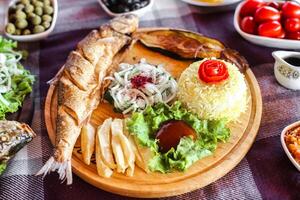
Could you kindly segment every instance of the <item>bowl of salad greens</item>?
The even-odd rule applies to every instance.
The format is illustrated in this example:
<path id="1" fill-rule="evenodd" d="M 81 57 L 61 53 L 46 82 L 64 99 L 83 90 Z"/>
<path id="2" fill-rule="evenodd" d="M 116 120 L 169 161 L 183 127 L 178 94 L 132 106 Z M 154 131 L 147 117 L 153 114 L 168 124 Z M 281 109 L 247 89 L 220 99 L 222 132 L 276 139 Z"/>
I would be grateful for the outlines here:
<path id="1" fill-rule="evenodd" d="M 32 91 L 32 87 L 34 82 L 34 76 L 27 70 L 24 67 L 21 63 L 21 60 L 24 59 L 24 52 L 16 50 L 17 46 L 17 42 L 12 40 L 6 39 L 0 36 L 0 119 L 5 119 L 6 113 L 13 113 L 17 111 L 21 107 L 26 96 L 28 94 Z"/>

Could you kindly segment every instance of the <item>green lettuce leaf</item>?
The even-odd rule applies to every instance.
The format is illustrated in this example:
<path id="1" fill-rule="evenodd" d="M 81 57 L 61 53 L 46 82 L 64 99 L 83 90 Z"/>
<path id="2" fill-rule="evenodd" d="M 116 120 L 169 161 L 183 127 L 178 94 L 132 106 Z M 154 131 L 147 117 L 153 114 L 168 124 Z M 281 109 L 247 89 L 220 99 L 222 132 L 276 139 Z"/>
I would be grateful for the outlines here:
<path id="1" fill-rule="evenodd" d="M 176 150 L 174 148 L 170 149 L 167 153 L 163 154 L 158 154 L 152 158 L 149 162 L 148 166 L 151 171 L 158 171 L 162 173 L 165 173 L 170 172 L 174 170 L 184 171 L 187 169 L 194 163 L 200 159 L 206 156 L 212 155 L 212 151 L 196 142 L 194 142 L 192 138 L 186 137 L 185 137 L 180 140 L 180 142 L 177 147 Z"/>
<path id="2" fill-rule="evenodd" d="M 6 39 L 0 36 L 0 51 L 5 52 L 10 51 L 15 48 L 17 47 L 17 42 L 15 41 L 11 41 L 13 40 Z"/>
<path id="3" fill-rule="evenodd" d="M 134 113 L 133 114 L 131 118 L 127 123 L 128 129 L 129 127 L 129 132 L 133 133 L 137 133 L 136 135 L 141 145 L 146 146 L 150 146 L 147 144 L 151 141 L 149 137 L 150 133 L 150 128 L 146 121 L 145 121 L 144 117 L 142 113 L 136 113 L 138 112 Z"/>
<path id="4" fill-rule="evenodd" d="M 4 119 L 6 114 L 7 113 L 11 113 L 15 112 L 21 107 L 23 102 L 26 95 L 32 91 L 32 86 L 34 82 L 34 76 L 30 74 L 30 72 L 23 67 L 19 62 L 16 67 L 22 72 L 15 75 L 14 74 L 11 78 L 11 90 L 5 93 L 0 94 L 0 119 Z M 13 49 L 17 47 L 17 45 L 16 41 L 8 40 L 0 36 L 0 53 L 11 52 L 15 52 L 22 53 L 17 51 Z"/>
<path id="5" fill-rule="evenodd" d="M 3 174 L 7 166 L 7 164 L 5 163 L 0 163 L 0 176 Z"/>
<path id="6" fill-rule="evenodd" d="M 154 154 L 153 158 L 149 160 L 148 166 L 151 171 L 158 171 L 162 173 L 166 173 L 175 170 L 183 171 L 190 167 L 194 163 L 203 157 L 211 155 L 217 147 L 217 142 L 226 142 L 230 135 L 230 130 L 226 126 L 226 120 L 216 120 L 214 121 L 202 120 L 196 115 L 190 112 L 182 106 L 180 102 L 176 100 L 171 107 L 162 103 L 147 107 L 145 111 L 133 113 L 132 117 L 127 122 L 127 127 L 129 132 L 136 137 L 140 145 L 149 147 Z M 196 140 L 186 137 L 181 138 L 180 142 L 175 149 L 175 148 L 170 149 L 167 153 L 162 153 L 158 151 L 158 144 L 154 134 L 160 129 L 161 124 L 171 119 L 182 120 L 191 126 L 197 132 L 197 138 Z"/>

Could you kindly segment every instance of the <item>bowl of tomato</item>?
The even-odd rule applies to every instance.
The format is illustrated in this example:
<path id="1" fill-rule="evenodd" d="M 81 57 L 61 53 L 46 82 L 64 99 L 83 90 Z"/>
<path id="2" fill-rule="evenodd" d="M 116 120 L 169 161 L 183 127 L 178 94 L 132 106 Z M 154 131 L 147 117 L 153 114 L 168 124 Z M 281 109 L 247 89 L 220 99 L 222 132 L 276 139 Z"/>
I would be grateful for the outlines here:
<path id="1" fill-rule="evenodd" d="M 251 42 L 259 45 L 263 46 L 286 49 L 300 49 L 300 4 L 295 2 L 273 1 L 251 0 L 246 0 L 239 4 L 235 10 L 234 19 L 234 26 L 236 30 L 242 37 Z"/>

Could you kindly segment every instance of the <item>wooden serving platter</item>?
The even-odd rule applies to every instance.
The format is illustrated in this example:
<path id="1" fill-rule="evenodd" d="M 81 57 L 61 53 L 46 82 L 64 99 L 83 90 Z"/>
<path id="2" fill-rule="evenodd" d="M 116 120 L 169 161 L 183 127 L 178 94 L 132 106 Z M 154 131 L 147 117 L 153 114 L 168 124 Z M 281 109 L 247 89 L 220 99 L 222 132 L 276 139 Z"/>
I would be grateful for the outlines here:
<path id="1" fill-rule="evenodd" d="M 111 178 L 103 178 L 97 175 L 94 157 L 91 165 L 84 164 L 81 157 L 80 140 L 78 140 L 73 152 L 72 162 L 73 172 L 87 182 L 103 190 L 122 195 L 134 197 L 152 198 L 153 197 L 163 197 L 177 195 L 201 188 L 215 181 L 223 176 L 235 167 L 239 163 L 249 150 L 256 136 L 260 123 L 262 112 L 262 100 L 259 86 L 255 77 L 251 70 L 247 69 L 244 75 L 247 83 L 249 99 L 247 112 L 242 114 L 238 123 L 233 123 L 229 124 L 231 131 L 230 140 L 226 143 L 219 143 L 218 147 L 213 155 L 203 158 L 190 167 L 186 172 L 176 172 L 167 174 L 155 173 L 146 173 L 137 166 L 133 177 L 129 177 L 115 172 Z M 177 80 L 181 73 L 192 62 L 187 60 L 177 60 L 153 51 L 145 47 L 137 42 L 130 50 L 123 62 L 132 63 L 138 62 L 141 58 L 145 58 L 149 63 L 156 64 L 164 63 L 165 69 L 171 73 Z M 48 92 L 45 104 L 45 117 L 46 125 L 51 142 L 55 144 L 55 126 L 57 107 L 57 86 L 51 85 Z M 107 117 L 122 118 L 122 115 L 114 112 L 112 106 L 107 103 L 101 103 L 93 113 L 91 119 L 92 125 L 99 126 Z"/>

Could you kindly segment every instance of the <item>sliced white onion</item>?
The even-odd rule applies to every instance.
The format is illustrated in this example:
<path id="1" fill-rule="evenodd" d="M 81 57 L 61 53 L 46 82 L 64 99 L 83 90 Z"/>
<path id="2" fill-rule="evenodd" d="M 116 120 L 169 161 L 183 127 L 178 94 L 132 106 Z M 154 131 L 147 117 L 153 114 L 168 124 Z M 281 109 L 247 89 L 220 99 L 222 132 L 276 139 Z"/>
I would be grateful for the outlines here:
<path id="1" fill-rule="evenodd" d="M 175 98 L 177 90 L 177 84 L 175 80 L 171 76 L 161 65 L 155 66 L 150 64 L 146 62 L 146 59 L 141 59 L 139 63 L 131 65 L 127 63 L 122 63 L 119 65 L 120 71 L 114 73 L 112 77 L 106 77 L 105 80 L 113 80 L 109 87 L 109 91 L 114 101 L 114 106 L 122 111 L 123 114 L 127 114 L 133 112 L 137 110 L 141 110 L 145 109 L 148 105 L 152 105 L 159 102 L 167 103 Z M 131 79 L 137 75 L 151 78 L 151 82 L 148 82 L 144 85 L 139 88 L 135 88 L 135 86 L 131 83 Z"/>
<path id="2" fill-rule="evenodd" d="M 6 52 L 0 53 L 0 94 L 1 94 L 8 92 L 11 90 L 11 82 L 12 76 L 17 75 L 24 72 L 22 70 L 18 69 L 18 64 L 19 62 L 22 58 L 22 54 L 17 52 L 13 52 L 9 51 L 10 52 Z M 2 95 L 1 95 L 0 99 L 4 104 L 8 103 L 9 104 Z"/>
<path id="3" fill-rule="evenodd" d="M 107 76 L 109 77 L 106 77 L 102 80 L 106 81 L 104 80 L 109 80 L 114 81 L 116 79 L 113 77 Z"/>

